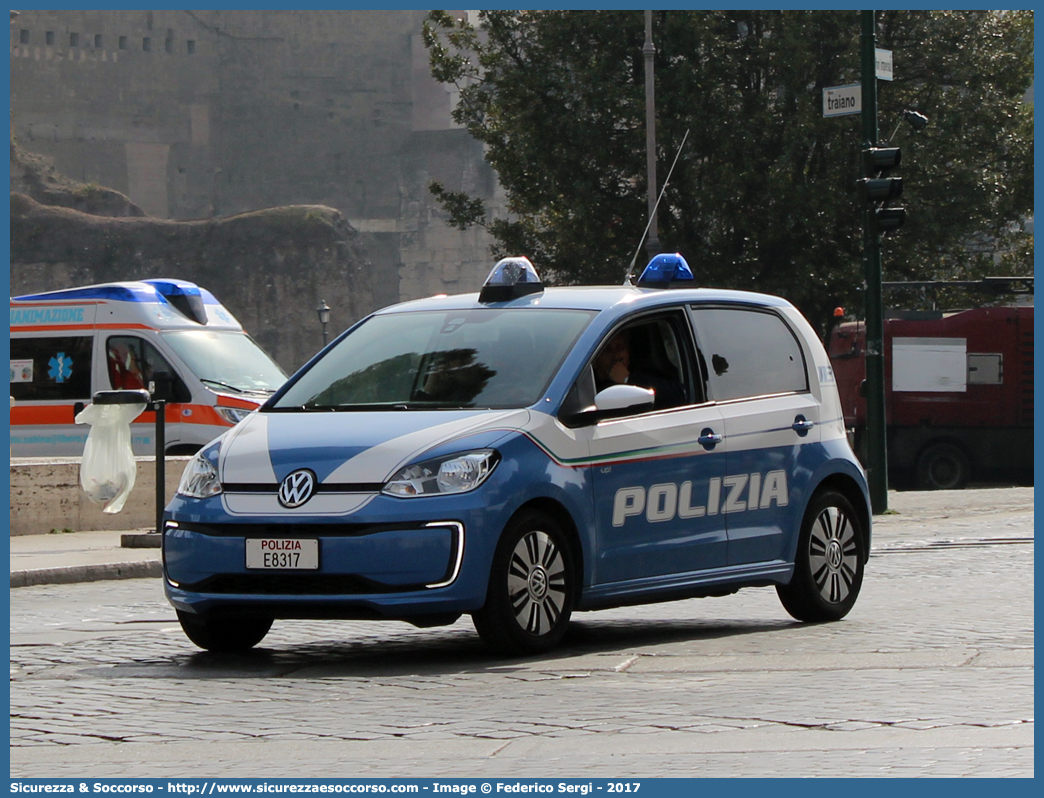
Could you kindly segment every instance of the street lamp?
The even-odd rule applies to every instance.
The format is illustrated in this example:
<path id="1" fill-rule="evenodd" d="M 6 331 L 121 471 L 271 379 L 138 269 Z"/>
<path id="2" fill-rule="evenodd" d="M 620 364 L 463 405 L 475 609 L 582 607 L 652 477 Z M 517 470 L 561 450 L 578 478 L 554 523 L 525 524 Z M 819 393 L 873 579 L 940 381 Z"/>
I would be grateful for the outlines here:
<path id="1" fill-rule="evenodd" d="M 325 300 L 321 300 L 316 310 L 320 323 L 322 327 L 323 345 L 325 347 L 328 341 L 328 334 L 327 329 L 329 321 L 331 308 L 325 303 Z"/>

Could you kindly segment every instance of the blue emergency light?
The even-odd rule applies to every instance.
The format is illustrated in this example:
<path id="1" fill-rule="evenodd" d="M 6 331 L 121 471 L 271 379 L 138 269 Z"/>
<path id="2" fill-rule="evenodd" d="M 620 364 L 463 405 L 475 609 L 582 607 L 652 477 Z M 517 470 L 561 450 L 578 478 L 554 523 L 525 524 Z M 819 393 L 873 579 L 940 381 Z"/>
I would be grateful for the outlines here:
<path id="1" fill-rule="evenodd" d="M 504 302 L 526 295 L 543 291 L 543 285 L 532 263 L 525 257 L 508 257 L 500 260 L 489 274 L 480 292 L 479 301 L 483 303 Z"/>
<path id="2" fill-rule="evenodd" d="M 691 269 L 684 258 L 680 253 L 662 253 L 653 257 L 639 278 L 637 285 L 644 288 L 668 288 L 677 287 L 692 288 L 696 287 L 694 276 Z"/>
<path id="3" fill-rule="evenodd" d="M 100 284 L 71 289 L 64 289 L 48 292 L 11 297 L 12 301 L 40 301 L 107 300 L 133 302 L 155 302 L 155 293 L 142 288 L 127 285 L 109 284 Z"/>
<path id="4" fill-rule="evenodd" d="M 207 316 L 204 306 L 204 302 L 201 290 L 198 285 L 187 281 L 175 279 L 152 279 L 143 281 L 155 287 L 157 291 L 177 310 L 185 316 L 201 324 L 207 324 Z"/>

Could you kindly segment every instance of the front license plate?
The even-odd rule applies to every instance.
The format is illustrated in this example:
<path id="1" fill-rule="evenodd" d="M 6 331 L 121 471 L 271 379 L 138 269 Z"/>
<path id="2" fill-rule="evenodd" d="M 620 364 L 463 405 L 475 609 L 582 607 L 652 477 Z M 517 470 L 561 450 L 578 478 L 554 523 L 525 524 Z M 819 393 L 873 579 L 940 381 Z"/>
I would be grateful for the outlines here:
<path id="1" fill-rule="evenodd" d="M 318 547 L 318 539 L 246 539 L 246 569 L 302 570 L 314 570 L 319 568 Z"/>

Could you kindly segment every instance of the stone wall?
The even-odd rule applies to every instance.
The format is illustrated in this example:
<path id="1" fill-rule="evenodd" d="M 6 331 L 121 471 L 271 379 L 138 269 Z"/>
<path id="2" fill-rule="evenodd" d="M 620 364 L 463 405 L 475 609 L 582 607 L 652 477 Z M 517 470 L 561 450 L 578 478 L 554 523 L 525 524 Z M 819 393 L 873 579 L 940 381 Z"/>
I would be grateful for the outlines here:
<path id="1" fill-rule="evenodd" d="M 11 103 L 13 132 L 22 146 L 49 159 L 58 171 L 78 181 L 119 190 L 151 216 L 178 220 L 211 219 L 285 205 L 324 205 L 338 210 L 361 235 L 357 243 L 369 256 L 372 307 L 354 302 L 349 312 L 336 315 L 330 331 L 337 332 L 361 314 L 388 303 L 438 292 L 477 290 L 490 267 L 489 238 L 481 229 L 462 233 L 447 226 L 426 185 L 437 178 L 449 189 L 474 188 L 494 206 L 503 205 L 480 145 L 450 120 L 453 92 L 431 80 L 420 35 L 425 10 L 248 11 L 105 11 L 28 9 L 11 25 Z M 218 294 L 233 305 L 239 299 Z"/>
<path id="2" fill-rule="evenodd" d="M 155 527 L 155 483 L 156 471 L 154 458 L 136 458 L 137 469 L 135 484 L 123 508 L 119 513 L 107 514 L 89 500 L 79 485 L 80 458 L 55 458 L 45 459 L 15 458 L 10 465 L 10 535 L 46 534 L 52 531 L 126 530 Z M 165 464 L 165 494 L 168 503 L 173 497 L 189 457 L 168 457 Z"/>

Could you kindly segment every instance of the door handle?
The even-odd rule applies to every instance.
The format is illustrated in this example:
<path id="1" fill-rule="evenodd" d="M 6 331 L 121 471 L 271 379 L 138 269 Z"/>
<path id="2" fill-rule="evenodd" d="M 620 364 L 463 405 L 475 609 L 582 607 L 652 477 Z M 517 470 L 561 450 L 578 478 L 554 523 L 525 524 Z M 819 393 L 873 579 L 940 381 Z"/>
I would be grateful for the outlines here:
<path id="1" fill-rule="evenodd" d="M 802 415 L 798 415 L 795 419 L 792 427 L 798 434 L 800 436 L 804 437 L 814 426 L 814 422 L 808 420 Z"/>
<path id="2" fill-rule="evenodd" d="M 723 435 L 715 433 L 711 428 L 705 428 L 701 433 L 697 440 L 697 442 L 709 450 L 714 448 L 719 443 L 723 440 Z"/>

